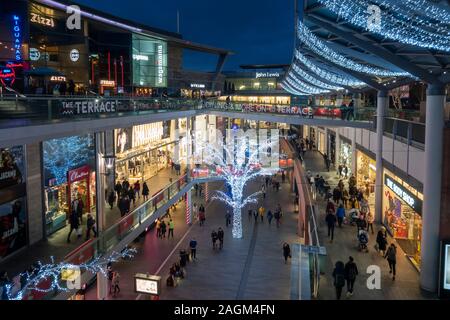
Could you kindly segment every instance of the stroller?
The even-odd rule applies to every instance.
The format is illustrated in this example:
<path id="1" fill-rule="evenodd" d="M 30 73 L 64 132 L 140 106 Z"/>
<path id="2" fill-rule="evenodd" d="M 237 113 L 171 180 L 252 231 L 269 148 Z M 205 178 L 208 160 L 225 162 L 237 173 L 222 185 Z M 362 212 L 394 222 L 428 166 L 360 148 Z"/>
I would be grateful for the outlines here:
<path id="1" fill-rule="evenodd" d="M 359 218 L 359 210 L 357 209 L 351 209 L 349 212 L 350 221 L 350 225 L 354 226 L 357 222 Z"/>
<path id="2" fill-rule="evenodd" d="M 358 232 L 359 250 L 362 251 L 368 252 L 368 245 L 369 237 L 367 231 L 363 229 L 362 229 Z"/>

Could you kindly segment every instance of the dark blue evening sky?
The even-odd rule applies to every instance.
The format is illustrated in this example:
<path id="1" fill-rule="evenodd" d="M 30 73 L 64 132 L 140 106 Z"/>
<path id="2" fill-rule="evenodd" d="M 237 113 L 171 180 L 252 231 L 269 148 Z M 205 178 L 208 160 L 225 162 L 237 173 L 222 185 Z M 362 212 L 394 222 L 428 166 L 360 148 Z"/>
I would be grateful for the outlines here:
<path id="1" fill-rule="evenodd" d="M 180 15 L 180 32 L 184 39 L 234 51 L 235 55 L 229 57 L 225 66 L 224 70 L 237 70 L 241 64 L 274 64 L 278 63 L 289 64 L 292 56 L 294 21 L 294 0 L 158 0 L 76 0 L 78 3 L 125 18 L 170 31 L 176 31 L 176 13 L 178 8 Z M 211 55 L 193 54 L 186 54 L 184 58 L 184 67 L 188 69 L 207 71 L 214 69 L 217 58 Z"/>

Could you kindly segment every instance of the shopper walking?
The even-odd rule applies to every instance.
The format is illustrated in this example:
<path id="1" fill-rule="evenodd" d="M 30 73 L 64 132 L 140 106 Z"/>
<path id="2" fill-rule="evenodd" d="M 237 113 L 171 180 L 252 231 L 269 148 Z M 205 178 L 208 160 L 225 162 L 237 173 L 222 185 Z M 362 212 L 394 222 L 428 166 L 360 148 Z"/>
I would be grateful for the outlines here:
<path id="1" fill-rule="evenodd" d="M 120 182 L 119 182 L 117 182 L 114 188 L 114 190 L 117 194 L 117 197 L 118 203 L 121 197 L 122 185 Z"/>
<path id="2" fill-rule="evenodd" d="M 203 226 L 206 219 L 205 210 L 205 209 L 202 203 L 199 208 L 199 214 L 200 226 Z"/>
<path id="3" fill-rule="evenodd" d="M 276 221 L 276 225 L 278 229 L 280 226 L 281 212 L 277 210 L 276 210 L 274 214 L 274 217 Z"/>
<path id="4" fill-rule="evenodd" d="M 269 225 L 271 225 L 271 222 L 273 218 L 273 214 L 272 214 L 271 210 L 268 210 L 267 217 Z"/>
<path id="5" fill-rule="evenodd" d="M 212 244 L 213 246 L 213 250 L 217 249 L 216 248 L 216 243 L 218 239 L 218 235 L 216 231 L 214 229 L 211 234 Z"/>
<path id="6" fill-rule="evenodd" d="M 171 234 L 173 239 L 174 235 L 174 223 L 172 219 L 170 219 L 169 223 L 169 227 L 168 238 L 170 238 Z"/>
<path id="7" fill-rule="evenodd" d="M 255 210 L 253 213 L 255 224 L 257 223 L 258 219 L 258 211 Z"/>
<path id="8" fill-rule="evenodd" d="M 119 292 L 120 294 L 120 276 L 119 272 L 115 271 L 113 275 L 112 283 L 113 285 L 113 297 L 116 297 Z"/>
<path id="9" fill-rule="evenodd" d="M 355 281 L 358 274 L 358 269 L 356 264 L 354 261 L 353 257 L 349 256 L 349 260 L 345 265 L 345 278 L 347 282 L 347 297 L 349 297 L 353 295 Z"/>
<path id="10" fill-rule="evenodd" d="M 284 242 L 283 247 L 283 257 L 284 255 L 285 264 L 287 264 L 288 257 L 289 258 L 291 258 L 291 251 L 290 247 L 288 243 Z"/>
<path id="11" fill-rule="evenodd" d="M 345 216 L 345 210 L 343 204 L 340 204 L 338 208 L 336 213 L 338 224 L 339 227 L 342 228 L 342 224 L 344 220 Z"/>
<path id="12" fill-rule="evenodd" d="M 392 279 L 394 282 L 396 275 L 396 253 L 397 253 L 395 244 L 393 243 L 391 243 L 384 257 L 388 262 L 390 271 L 388 272 L 393 275 Z"/>
<path id="13" fill-rule="evenodd" d="M 231 214 L 229 210 L 227 210 L 225 217 L 226 222 L 226 226 L 227 228 L 230 224 L 231 226 Z"/>
<path id="14" fill-rule="evenodd" d="M 147 201 L 149 194 L 149 190 L 148 186 L 146 182 L 144 182 L 142 188 L 142 194 L 145 202 L 146 201 Z"/>
<path id="15" fill-rule="evenodd" d="M 110 191 L 108 195 L 108 203 L 110 207 L 111 211 L 113 208 L 113 207 L 115 200 L 115 195 L 114 191 Z"/>
<path id="16" fill-rule="evenodd" d="M 141 188 L 139 180 L 138 180 L 134 183 L 134 186 L 133 189 L 134 187 L 135 199 L 137 194 L 137 199 L 140 199 L 140 192 Z"/>
<path id="17" fill-rule="evenodd" d="M 337 261 L 335 265 L 335 267 L 333 271 L 334 284 L 336 291 L 336 299 L 340 301 L 342 290 L 342 289 L 345 285 L 345 270 L 344 263 L 341 261 Z"/>
<path id="18" fill-rule="evenodd" d="M 223 249 L 224 233 L 223 229 L 220 227 L 219 226 L 217 234 L 219 242 L 219 249 L 221 250 Z"/>
<path id="19" fill-rule="evenodd" d="M 384 257 L 385 253 L 387 244 L 387 234 L 386 229 L 383 225 L 379 231 L 378 231 L 376 240 L 377 244 L 377 251 L 383 255 Z"/>
<path id="20" fill-rule="evenodd" d="M 97 233 L 95 225 L 96 223 L 95 219 L 94 219 L 90 213 L 87 216 L 87 225 L 86 238 L 86 242 L 90 237 L 91 230 L 93 233 L 95 238 L 96 236 L 97 238 Z"/>
<path id="21" fill-rule="evenodd" d="M 265 213 L 265 209 L 262 205 L 259 209 L 259 214 L 262 224 L 263 222 L 263 218 Z"/>
<path id="22" fill-rule="evenodd" d="M 135 205 L 136 198 L 134 189 L 130 188 L 128 191 L 128 197 L 131 203 L 132 201 L 133 205 L 134 207 Z"/>
<path id="23" fill-rule="evenodd" d="M 336 217 L 330 209 L 327 214 L 325 220 L 327 224 L 328 228 L 328 236 L 330 239 L 330 243 L 333 242 L 334 236 L 334 231 L 336 223 Z"/>
<path id="24" fill-rule="evenodd" d="M 164 220 L 162 220 L 161 223 L 161 238 L 165 238 L 166 232 L 166 228 L 167 228 L 166 224 Z"/>
<path id="25" fill-rule="evenodd" d="M 368 232 L 370 228 L 372 234 L 374 234 L 373 226 L 374 220 L 374 216 L 371 211 L 367 212 L 366 218 L 367 226 L 367 230 Z"/>
<path id="26" fill-rule="evenodd" d="M 192 260 L 196 259 L 196 254 L 197 242 L 195 238 L 191 239 L 189 246 L 190 246 L 191 258 Z"/>
<path id="27" fill-rule="evenodd" d="M 157 217 L 156 224 L 156 229 L 157 233 L 156 234 L 159 239 L 161 236 L 161 220 L 158 218 Z"/>
<path id="28" fill-rule="evenodd" d="M 77 211 L 72 211 L 72 212 L 69 219 L 70 226 L 70 230 L 67 239 L 67 243 L 70 243 L 70 237 L 73 231 L 75 230 L 76 234 L 78 231 L 78 229 L 80 225 L 77 213 L 75 212 Z"/>
<path id="29" fill-rule="evenodd" d="M 261 188 L 262 196 L 263 194 L 263 199 L 267 198 L 266 197 L 266 186 L 264 183 Z"/>

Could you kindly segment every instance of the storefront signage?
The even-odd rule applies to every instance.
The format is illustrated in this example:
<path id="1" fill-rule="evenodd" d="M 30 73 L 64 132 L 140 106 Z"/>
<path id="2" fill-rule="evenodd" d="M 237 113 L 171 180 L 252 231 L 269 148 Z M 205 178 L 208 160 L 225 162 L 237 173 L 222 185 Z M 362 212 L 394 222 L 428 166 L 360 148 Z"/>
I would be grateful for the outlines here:
<path id="1" fill-rule="evenodd" d="M 160 276 L 156 276 L 139 273 L 135 275 L 135 292 L 137 293 L 153 295 L 159 296 L 161 292 L 160 293 L 161 283 L 161 278 Z"/>
<path id="2" fill-rule="evenodd" d="M 16 78 L 14 68 L 7 67 L 3 67 L 1 68 L 0 69 L 0 79 L 1 83 L 5 86 L 12 86 Z"/>
<path id="3" fill-rule="evenodd" d="M 190 86 L 192 88 L 199 88 L 203 89 L 207 86 L 205 84 L 201 84 L 191 83 Z"/>
<path id="4" fill-rule="evenodd" d="M 70 60 L 73 62 L 77 62 L 79 60 L 80 54 L 78 49 L 72 49 L 70 52 Z"/>
<path id="5" fill-rule="evenodd" d="M 22 32 L 20 24 L 20 17 L 16 15 L 13 15 L 13 35 L 14 43 L 15 59 L 18 61 L 22 60 L 21 48 L 22 44 L 21 42 Z"/>
<path id="6" fill-rule="evenodd" d="M 53 28 L 55 27 L 55 23 L 53 18 L 49 17 L 46 17 L 36 13 L 30 13 L 31 17 L 30 18 L 30 22 L 31 22 L 45 26 L 51 27 Z"/>
<path id="7" fill-rule="evenodd" d="M 422 201 L 419 199 L 404 187 L 397 182 L 392 178 L 389 175 L 385 174 L 385 185 L 394 192 L 397 196 L 418 213 L 421 214 L 422 206 Z"/>
<path id="8" fill-rule="evenodd" d="M 70 170 L 68 173 L 68 182 L 71 183 L 78 181 L 84 180 L 88 179 L 90 172 L 90 167 L 88 166 L 84 166 L 73 170 Z"/>
<path id="9" fill-rule="evenodd" d="M 51 76 L 50 81 L 59 82 L 64 81 L 64 82 L 66 81 L 66 77 L 62 76 Z"/>
<path id="10" fill-rule="evenodd" d="M 157 58 L 158 80 L 158 84 L 163 84 L 163 77 L 164 73 L 163 62 L 163 45 L 161 44 L 160 43 L 157 47 Z"/>
<path id="11" fill-rule="evenodd" d="M 115 87 L 115 81 L 113 80 L 100 80 L 100 85 L 103 86 L 111 87 Z"/>
<path id="12" fill-rule="evenodd" d="M 17 184 L 19 180 L 20 176 L 20 172 L 15 168 L 0 168 L 0 186 L 1 188 L 12 185 Z"/>
<path id="13" fill-rule="evenodd" d="M 140 61 L 148 61 L 149 59 L 149 57 L 145 55 L 135 54 L 133 54 L 133 60 Z"/>
<path id="14" fill-rule="evenodd" d="M 64 115 L 94 114 L 103 113 L 115 113 L 120 103 L 116 100 L 100 101 L 102 100 L 84 100 L 82 101 L 63 101 L 62 104 L 61 114 Z"/>
<path id="15" fill-rule="evenodd" d="M 267 72 L 256 72 L 255 78 L 257 79 L 260 78 L 265 78 L 280 77 L 280 73 L 277 72 L 273 73 Z"/>

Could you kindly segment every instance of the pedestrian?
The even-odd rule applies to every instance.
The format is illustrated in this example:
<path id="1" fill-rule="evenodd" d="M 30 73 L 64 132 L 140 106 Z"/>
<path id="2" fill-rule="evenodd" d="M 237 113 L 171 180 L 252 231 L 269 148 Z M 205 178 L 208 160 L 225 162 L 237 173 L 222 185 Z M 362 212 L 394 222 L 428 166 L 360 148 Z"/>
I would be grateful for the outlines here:
<path id="1" fill-rule="evenodd" d="M 334 284 L 336 291 L 336 299 L 340 301 L 342 290 L 345 284 L 345 270 L 344 263 L 341 261 L 337 261 L 335 265 L 335 267 L 333 271 Z"/>
<path id="2" fill-rule="evenodd" d="M 225 216 L 226 222 L 226 226 L 227 228 L 230 224 L 231 226 L 231 214 L 229 210 L 228 209 Z"/>
<path id="3" fill-rule="evenodd" d="M 107 276 L 109 283 L 109 292 L 111 295 L 113 287 L 112 282 L 114 274 L 112 266 L 112 262 L 108 262 L 106 272 L 107 270 Z"/>
<path id="4" fill-rule="evenodd" d="M 125 215 L 126 211 L 125 197 L 121 197 L 118 203 L 118 207 L 122 218 Z"/>
<path id="5" fill-rule="evenodd" d="M 95 220 L 90 213 L 87 216 L 87 225 L 86 238 L 86 242 L 90 237 L 91 229 L 95 237 L 97 237 L 97 233 L 96 226 L 95 227 L 96 222 Z"/>
<path id="6" fill-rule="evenodd" d="M 141 188 L 139 180 L 137 180 L 134 184 L 134 189 L 135 197 L 135 199 L 137 194 L 137 198 L 140 199 L 140 190 Z"/>
<path id="7" fill-rule="evenodd" d="M 282 170 L 282 183 L 285 183 L 285 179 L 286 175 L 285 177 L 285 172 L 286 171 Z"/>
<path id="8" fill-rule="evenodd" d="M 272 214 L 271 210 L 268 210 L 267 217 L 269 225 L 271 225 L 271 222 L 273 218 L 273 214 Z"/>
<path id="9" fill-rule="evenodd" d="M 108 203 L 110 206 L 111 211 L 113 208 L 113 207 L 115 200 L 115 195 L 114 191 L 110 191 L 109 195 L 108 196 Z"/>
<path id="10" fill-rule="evenodd" d="M 128 191 L 128 197 L 131 203 L 131 201 L 133 202 L 133 206 L 135 206 L 135 204 L 136 198 L 134 189 L 130 188 Z"/>
<path id="11" fill-rule="evenodd" d="M 326 210 L 326 212 L 331 211 L 333 213 L 335 213 L 335 207 L 334 203 L 330 200 L 328 200 Z"/>
<path id="12" fill-rule="evenodd" d="M 146 201 L 147 201 L 149 194 L 149 189 L 146 182 L 144 182 L 142 188 L 142 194 L 145 202 Z"/>
<path id="13" fill-rule="evenodd" d="M 345 278 L 347 282 L 347 297 L 349 297 L 353 295 L 354 285 L 356 278 L 358 274 L 358 269 L 356 264 L 354 261 L 353 257 L 349 256 L 349 260 L 345 265 Z"/>
<path id="14" fill-rule="evenodd" d="M 267 198 L 266 197 L 266 185 L 263 184 L 261 188 L 261 191 L 263 195 L 263 199 Z"/>
<path id="15" fill-rule="evenodd" d="M 214 229 L 211 234 L 212 243 L 213 247 L 213 250 L 217 249 L 216 248 L 216 242 L 218 239 L 218 235 L 216 231 Z"/>
<path id="16" fill-rule="evenodd" d="M 371 211 L 367 212 L 366 218 L 367 226 L 367 230 L 368 232 L 370 228 L 371 229 L 371 233 L 374 234 L 373 226 L 374 220 L 374 216 Z"/>
<path id="17" fill-rule="evenodd" d="M 122 184 L 118 181 L 115 186 L 114 189 L 114 190 L 117 194 L 117 197 L 118 201 L 119 201 L 121 197 L 122 185 Z"/>
<path id="18" fill-rule="evenodd" d="M 169 223 L 169 227 L 168 238 L 170 238 L 171 234 L 173 239 L 174 235 L 174 223 L 172 219 L 170 219 Z"/>
<path id="19" fill-rule="evenodd" d="M 70 237 L 74 229 L 76 233 L 77 233 L 80 225 L 77 213 L 75 212 L 77 211 L 72 211 L 72 212 L 69 219 L 70 226 L 70 230 L 67 239 L 67 243 L 70 243 Z"/>
<path id="20" fill-rule="evenodd" d="M 270 180 L 269 176 L 266 176 L 265 179 L 265 186 L 268 187 Z"/>
<path id="21" fill-rule="evenodd" d="M 265 213 L 265 209 L 262 205 L 259 209 L 259 214 L 261 221 L 262 222 L 263 222 L 263 218 Z"/>
<path id="22" fill-rule="evenodd" d="M 283 245 L 283 254 L 285 262 L 286 265 L 287 263 L 287 259 L 290 258 L 291 258 L 291 252 L 289 244 L 285 242 Z"/>
<path id="23" fill-rule="evenodd" d="M 338 208 L 336 213 L 338 224 L 339 227 L 342 228 L 342 224 L 344 220 L 345 216 L 345 209 L 342 203 L 341 203 Z"/>
<path id="24" fill-rule="evenodd" d="M 390 269 L 389 273 L 393 275 L 392 279 L 393 281 L 395 280 L 396 272 L 396 253 L 397 253 L 395 244 L 393 243 L 392 242 L 387 251 L 384 257 L 386 259 L 387 259 L 389 265 L 389 269 Z"/>
<path id="25" fill-rule="evenodd" d="M 84 206 L 83 202 L 81 198 L 81 196 L 80 195 L 77 201 L 76 210 L 78 218 L 79 218 L 80 224 L 82 224 L 82 218 Z"/>
<path id="26" fill-rule="evenodd" d="M 117 295 L 120 291 L 120 285 L 119 287 L 120 281 L 120 276 L 119 272 L 115 271 L 113 275 L 112 283 L 113 285 L 113 297 L 116 297 Z"/>
<path id="27" fill-rule="evenodd" d="M 198 207 L 196 203 L 194 203 L 193 206 L 193 212 L 194 218 L 198 220 L 199 218 L 199 214 Z"/>
<path id="28" fill-rule="evenodd" d="M 206 219 L 205 210 L 205 209 L 202 203 L 199 208 L 199 214 L 200 226 L 203 226 Z"/>
<path id="29" fill-rule="evenodd" d="M 280 226 L 281 213 L 277 210 L 276 210 L 274 214 L 274 217 L 276 221 L 277 228 L 281 227 Z"/>
<path id="30" fill-rule="evenodd" d="M 161 236 L 161 220 L 158 218 L 157 217 L 156 224 L 156 229 L 157 233 L 156 234 L 159 239 Z"/>
<path id="31" fill-rule="evenodd" d="M 219 242 L 219 249 L 222 250 L 223 248 L 224 232 L 222 228 L 220 227 L 219 226 L 217 234 Z"/>
<path id="32" fill-rule="evenodd" d="M 195 196 L 198 196 L 198 192 L 199 186 L 196 182 L 196 184 L 194 184 Z"/>
<path id="33" fill-rule="evenodd" d="M 377 244 L 377 251 L 383 255 L 384 256 L 385 254 L 387 242 L 387 236 L 386 229 L 383 225 L 379 231 L 378 231 L 376 240 Z"/>
<path id="34" fill-rule="evenodd" d="M 336 217 L 330 209 L 327 214 L 325 219 L 328 227 L 328 237 L 330 237 L 330 243 L 333 242 L 334 236 L 334 231 L 335 225 L 337 220 Z"/>
<path id="35" fill-rule="evenodd" d="M 258 211 L 255 210 L 253 213 L 254 218 L 255 222 L 256 223 L 257 223 L 258 217 Z"/>
<path id="36" fill-rule="evenodd" d="M 197 242 L 195 238 L 194 238 L 192 239 L 191 240 L 189 245 L 190 247 L 191 257 L 192 261 L 194 259 L 196 259 L 196 254 Z"/>
<path id="37" fill-rule="evenodd" d="M 161 223 L 161 238 L 165 238 L 166 232 L 166 228 L 167 228 L 166 224 L 164 220 L 162 220 Z"/>

